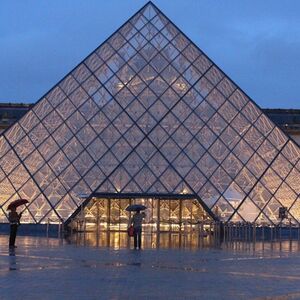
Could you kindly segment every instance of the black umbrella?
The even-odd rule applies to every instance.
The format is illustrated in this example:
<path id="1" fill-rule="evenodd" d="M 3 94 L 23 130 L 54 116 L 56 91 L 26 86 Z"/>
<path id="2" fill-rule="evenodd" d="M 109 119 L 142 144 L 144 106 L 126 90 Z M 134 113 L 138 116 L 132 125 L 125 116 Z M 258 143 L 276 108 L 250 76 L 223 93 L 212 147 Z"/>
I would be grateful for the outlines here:
<path id="1" fill-rule="evenodd" d="M 143 205 L 139 204 L 131 204 L 133 205 L 128 205 L 130 206 L 126 207 L 126 211 L 136 211 L 140 210 L 139 211 L 147 209 L 147 207 Z"/>
<path id="2" fill-rule="evenodd" d="M 16 200 L 12 202 L 8 205 L 7 210 L 11 210 L 12 208 L 16 208 L 21 205 L 23 205 L 29 202 L 27 199 L 20 199 Z"/>

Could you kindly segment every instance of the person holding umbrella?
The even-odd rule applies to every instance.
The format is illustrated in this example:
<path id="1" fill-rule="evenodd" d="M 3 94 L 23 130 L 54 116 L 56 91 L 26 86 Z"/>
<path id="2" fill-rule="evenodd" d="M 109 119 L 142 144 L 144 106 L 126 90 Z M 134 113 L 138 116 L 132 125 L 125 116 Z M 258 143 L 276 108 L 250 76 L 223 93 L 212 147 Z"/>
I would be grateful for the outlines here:
<path id="1" fill-rule="evenodd" d="M 127 211 L 134 211 L 136 212 L 133 216 L 130 221 L 130 225 L 132 224 L 134 228 L 134 249 L 138 249 L 137 248 L 141 249 L 141 242 L 142 228 L 142 224 L 143 220 L 145 217 L 145 213 L 140 213 L 142 209 L 143 210 L 147 208 L 146 207 L 142 205 L 136 204 L 132 205 L 131 205 L 126 208 Z"/>
<path id="2" fill-rule="evenodd" d="M 18 227 L 20 225 L 20 221 L 22 214 L 23 213 L 19 213 L 19 215 L 16 210 L 17 207 L 26 203 L 28 203 L 28 200 L 24 199 L 19 199 L 10 203 L 7 209 L 10 210 L 8 217 L 10 224 L 10 233 L 9 244 L 9 248 L 12 249 L 16 248 L 15 243 Z"/>

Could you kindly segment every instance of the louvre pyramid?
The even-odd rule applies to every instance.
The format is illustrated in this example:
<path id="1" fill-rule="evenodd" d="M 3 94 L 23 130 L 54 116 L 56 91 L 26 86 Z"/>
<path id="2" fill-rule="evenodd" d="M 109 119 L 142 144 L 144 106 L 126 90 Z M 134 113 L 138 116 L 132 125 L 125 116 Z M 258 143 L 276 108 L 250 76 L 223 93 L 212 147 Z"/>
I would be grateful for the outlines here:
<path id="1" fill-rule="evenodd" d="M 83 201 L 80 194 L 103 193 L 154 193 L 195 194 L 206 207 L 223 221 L 253 221 L 267 223 L 278 223 L 278 207 L 287 206 L 289 217 L 297 224 L 300 220 L 299 194 L 300 190 L 300 151 L 298 146 L 273 124 L 255 103 L 231 80 L 154 5 L 149 2 L 43 97 L 34 106 L 25 116 L 5 131 L 0 138 L 0 222 L 7 222 L 7 207 L 10 202 L 20 197 L 29 199 L 30 203 L 23 213 L 23 221 L 30 223 L 44 223 L 49 217 L 53 220 L 67 220 Z"/>

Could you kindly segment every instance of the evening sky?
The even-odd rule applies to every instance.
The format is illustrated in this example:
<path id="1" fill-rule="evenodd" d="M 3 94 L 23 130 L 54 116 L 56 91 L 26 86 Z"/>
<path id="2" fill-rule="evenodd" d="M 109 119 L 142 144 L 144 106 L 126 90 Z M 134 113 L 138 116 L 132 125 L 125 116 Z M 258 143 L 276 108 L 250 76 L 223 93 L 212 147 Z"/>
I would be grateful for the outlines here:
<path id="1" fill-rule="evenodd" d="M 176 0 L 155 0 L 154 3 L 198 46 L 262 108 L 300 108 L 300 1 L 296 0 Z M 0 102 L 36 102 L 40 98 L 82 60 L 105 40 L 148 1 L 139 0 L 0 0 Z"/>

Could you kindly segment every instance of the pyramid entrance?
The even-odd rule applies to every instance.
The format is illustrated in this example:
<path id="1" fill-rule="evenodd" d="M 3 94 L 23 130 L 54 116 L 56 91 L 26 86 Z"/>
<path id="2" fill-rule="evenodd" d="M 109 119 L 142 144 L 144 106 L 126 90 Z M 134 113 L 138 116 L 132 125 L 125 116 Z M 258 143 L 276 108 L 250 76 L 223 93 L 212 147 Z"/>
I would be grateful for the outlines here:
<path id="1" fill-rule="evenodd" d="M 144 232 L 152 233 L 153 232 L 167 232 L 171 233 L 190 232 L 197 230 L 200 224 L 210 223 L 213 219 L 202 205 L 195 195 L 186 194 L 170 195 L 148 195 L 144 194 L 128 195 L 115 195 L 95 194 L 87 199 L 82 207 L 75 212 L 68 225 L 74 232 L 104 232 L 109 231 L 122 232 L 126 232 L 131 218 L 135 212 L 125 211 L 128 206 L 134 204 L 141 204 L 147 207 L 144 220 L 143 227 Z"/>

